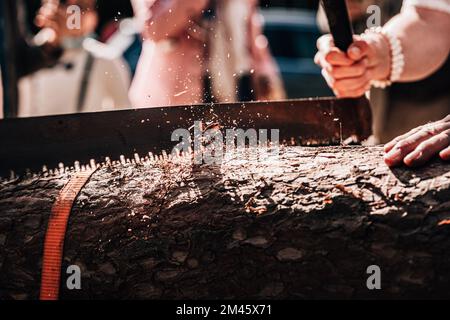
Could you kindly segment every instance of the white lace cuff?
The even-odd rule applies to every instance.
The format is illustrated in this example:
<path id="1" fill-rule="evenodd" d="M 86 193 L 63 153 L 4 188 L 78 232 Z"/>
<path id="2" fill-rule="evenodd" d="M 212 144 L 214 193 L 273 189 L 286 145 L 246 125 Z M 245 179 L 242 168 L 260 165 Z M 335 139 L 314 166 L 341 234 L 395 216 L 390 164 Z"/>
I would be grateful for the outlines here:
<path id="1" fill-rule="evenodd" d="M 403 7 L 412 6 L 422 7 L 440 11 L 445 12 L 450 14 L 450 0 L 404 0 L 403 3 Z"/>

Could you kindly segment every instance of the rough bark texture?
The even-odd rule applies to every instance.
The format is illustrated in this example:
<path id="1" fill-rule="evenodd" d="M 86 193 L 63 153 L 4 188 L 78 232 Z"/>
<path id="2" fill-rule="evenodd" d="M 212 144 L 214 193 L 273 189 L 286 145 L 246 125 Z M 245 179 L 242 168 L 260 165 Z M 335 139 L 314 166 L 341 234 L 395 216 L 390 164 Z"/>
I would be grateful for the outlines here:
<path id="1" fill-rule="evenodd" d="M 450 298 L 450 226 L 445 219 L 450 219 L 450 165 L 437 160 L 428 167 L 414 171 L 401 168 L 390 170 L 384 165 L 381 148 L 311 148 L 289 147 L 283 149 L 279 161 L 254 161 L 251 150 L 229 158 L 220 165 L 191 166 L 186 160 L 160 162 L 150 165 L 129 165 L 98 169 L 79 197 L 70 219 L 65 245 L 61 291 L 61 299 L 86 298 L 155 299 L 210 298 Z M 0 299 L 38 299 L 43 242 L 51 207 L 59 191 L 68 180 L 70 174 L 54 177 L 38 177 L 0 183 Z M 66 289 L 66 267 L 74 263 L 82 268 L 82 291 Z M 367 269 L 371 265 L 379 265 L 382 273 L 382 289 L 373 291 L 366 289 Z"/>

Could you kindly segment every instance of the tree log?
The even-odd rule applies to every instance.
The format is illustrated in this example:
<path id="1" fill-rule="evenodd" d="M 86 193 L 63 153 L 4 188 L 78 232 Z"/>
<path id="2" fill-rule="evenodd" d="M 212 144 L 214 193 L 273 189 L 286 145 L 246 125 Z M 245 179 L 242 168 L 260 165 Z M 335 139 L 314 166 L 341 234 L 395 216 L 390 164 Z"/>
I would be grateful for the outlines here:
<path id="1" fill-rule="evenodd" d="M 135 164 L 102 167 L 96 172 L 80 194 L 72 211 L 65 240 L 60 299 L 228 299 L 369 298 L 450 298 L 450 164 L 436 160 L 427 167 L 415 170 L 403 168 L 389 169 L 383 162 L 381 148 L 347 147 L 306 148 L 299 147 L 283 147 L 279 159 L 255 161 L 252 149 L 230 156 L 220 165 L 194 165 L 186 158 L 141 165 Z M 55 176 L 37 176 L 0 182 L 0 299 L 37 299 L 39 295 L 43 245 L 52 204 L 72 173 L 66 173 Z M 78 265 L 82 272 L 82 290 L 68 290 L 66 268 L 71 265 Z M 381 290 L 369 290 L 367 268 L 372 265 L 380 266 L 381 274 Z"/>

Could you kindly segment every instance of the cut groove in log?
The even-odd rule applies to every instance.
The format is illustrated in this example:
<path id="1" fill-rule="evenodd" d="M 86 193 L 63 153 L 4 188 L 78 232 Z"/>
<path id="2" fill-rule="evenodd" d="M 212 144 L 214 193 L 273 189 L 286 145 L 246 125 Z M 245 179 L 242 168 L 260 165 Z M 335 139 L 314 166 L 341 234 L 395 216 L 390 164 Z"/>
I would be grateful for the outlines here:
<path id="1" fill-rule="evenodd" d="M 319 298 L 450 298 L 450 225 L 446 222 L 450 217 L 450 164 L 437 160 L 428 167 L 416 170 L 401 168 L 391 170 L 384 165 L 381 148 L 341 147 L 317 148 L 285 147 L 277 161 L 252 161 L 252 149 L 225 160 L 221 165 L 192 166 L 186 159 L 159 162 L 153 165 L 130 165 L 103 168 L 97 171 L 81 193 L 72 212 L 66 237 L 60 299 L 103 299 L 107 298 L 138 299 Z M 38 299 L 44 236 L 53 202 L 71 174 L 50 177 L 37 177 L 0 183 L 0 299 Z M 78 265 L 82 271 L 82 290 L 67 290 L 65 271 L 69 265 Z M 366 270 L 372 264 L 381 268 L 381 290 L 368 290 Z"/>

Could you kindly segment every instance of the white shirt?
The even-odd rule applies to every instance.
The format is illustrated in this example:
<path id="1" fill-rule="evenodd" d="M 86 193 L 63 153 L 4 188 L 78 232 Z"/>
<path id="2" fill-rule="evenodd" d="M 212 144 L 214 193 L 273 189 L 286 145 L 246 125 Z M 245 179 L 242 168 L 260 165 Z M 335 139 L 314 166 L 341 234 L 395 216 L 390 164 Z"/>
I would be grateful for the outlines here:
<path id="1" fill-rule="evenodd" d="M 23 78 L 19 82 L 19 117 L 40 116 L 73 113 L 78 113 L 77 106 L 79 98 L 80 89 L 88 54 L 83 48 L 67 50 L 56 67 L 41 70 L 33 74 Z M 132 79 L 128 67 L 123 59 L 111 59 L 95 58 L 91 70 L 82 112 L 89 112 L 128 108 L 130 105 L 128 97 L 128 90 Z M 64 66 L 70 63 L 73 67 L 69 69 Z"/>
<path id="2" fill-rule="evenodd" d="M 404 0 L 403 5 L 404 7 L 409 6 L 415 6 L 427 8 L 431 9 L 445 12 L 450 14 L 450 0 Z"/>

